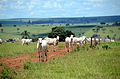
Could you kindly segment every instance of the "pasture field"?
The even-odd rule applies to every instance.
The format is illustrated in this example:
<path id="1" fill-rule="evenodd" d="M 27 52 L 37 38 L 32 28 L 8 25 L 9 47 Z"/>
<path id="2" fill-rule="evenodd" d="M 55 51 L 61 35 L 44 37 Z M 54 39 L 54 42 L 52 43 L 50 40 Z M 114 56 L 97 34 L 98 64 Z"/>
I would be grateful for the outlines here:
<path id="1" fill-rule="evenodd" d="M 120 38 L 120 26 L 107 26 L 102 28 L 97 32 L 97 33 L 92 30 L 92 29 L 96 29 L 96 27 L 94 27 L 89 30 L 85 32 L 85 35 L 89 37 L 93 35 L 93 34 L 97 34 L 101 36 L 102 37 L 107 37 L 107 35 L 108 35 L 113 38 L 114 36 L 116 39 Z"/>
<path id="2" fill-rule="evenodd" d="M 4 40 L 7 39 L 16 38 L 20 38 L 23 36 L 20 35 L 23 31 L 28 30 L 26 31 L 30 32 L 31 37 L 33 35 L 46 34 L 51 32 L 51 29 L 55 26 L 36 26 L 32 25 L 34 26 L 30 26 L 26 27 L 28 26 L 24 26 L 10 27 L 0 27 L 0 29 L 3 29 L 3 33 L 0 32 L 0 38 Z M 84 33 L 90 29 L 91 28 L 86 27 L 88 28 L 66 28 L 64 29 L 69 30 L 73 32 L 73 34 L 74 32 L 76 36 L 79 36 L 80 33 L 81 35 L 84 31 Z M 19 30 L 16 29 L 19 28 Z"/>
<path id="3" fill-rule="evenodd" d="M 4 58 L 17 57 L 21 55 L 34 53 L 37 52 L 37 47 L 36 49 L 37 42 L 33 42 L 29 44 L 31 45 L 25 45 L 27 44 L 23 45 L 22 46 L 21 42 L 16 42 L 14 43 L 4 43 L 1 45 L 0 46 L 0 59 Z M 64 45 L 63 47 L 64 43 L 60 42 L 59 44 L 59 48 L 64 48 Z M 53 48 L 53 46 L 48 46 L 48 48 Z"/>
<path id="4" fill-rule="evenodd" d="M 54 59 L 50 60 L 46 63 L 27 63 L 25 64 L 29 67 L 27 69 L 23 71 L 18 73 L 19 74 L 14 77 L 17 79 L 51 79 L 120 79 L 120 46 L 120 42 L 115 42 L 117 43 L 103 43 L 95 48 L 96 49 L 92 49 L 88 47 L 89 45 L 84 46 L 79 49 L 79 52 L 78 49 L 74 49 L 74 52 Z M 104 45 L 109 45 L 110 49 L 106 50 L 105 50 L 100 47 Z"/>
<path id="5" fill-rule="evenodd" d="M 84 28 L 81 27 L 79 28 L 66 28 L 66 30 L 68 30 L 72 31 L 75 35 L 77 37 L 81 37 L 79 36 L 85 35 L 81 33 L 84 33 L 90 30 L 92 28 L 90 27 L 82 27 Z"/>
<path id="6" fill-rule="evenodd" d="M 53 27 L 46 26 L 42 27 L 41 25 L 41 27 L 37 26 L 27 26 L 29 27 L 25 26 L 19 26 L 15 27 L 0 27 L 0 29 L 3 29 L 3 33 L 0 32 L 0 38 L 3 39 L 17 38 L 21 38 L 23 36 L 19 35 L 24 31 L 26 30 L 31 33 L 29 34 L 32 35 L 34 34 L 34 35 L 47 33 L 51 32 L 51 28 Z M 17 29 L 17 28 L 19 28 L 18 32 Z"/>
<path id="7" fill-rule="evenodd" d="M 3 58 L 16 57 L 20 55 L 33 53 L 37 51 L 36 47 L 36 43 L 31 43 L 30 45 L 26 45 L 26 44 L 22 46 L 23 45 L 19 42 L 14 42 L 16 43 L 4 43 L 1 45 L 0 46 L 0 59 Z"/>

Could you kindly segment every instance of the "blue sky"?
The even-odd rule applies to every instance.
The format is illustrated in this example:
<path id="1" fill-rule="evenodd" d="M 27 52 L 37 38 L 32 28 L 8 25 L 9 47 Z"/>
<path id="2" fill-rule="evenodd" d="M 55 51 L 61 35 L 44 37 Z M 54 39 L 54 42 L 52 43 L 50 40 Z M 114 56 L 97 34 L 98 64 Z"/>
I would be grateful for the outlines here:
<path id="1" fill-rule="evenodd" d="M 116 15 L 120 15 L 120 0 L 0 0 L 0 19 L 13 18 L 43 18 L 60 17 L 81 17 L 85 16 L 83 17 L 96 16 L 103 16 Z"/>

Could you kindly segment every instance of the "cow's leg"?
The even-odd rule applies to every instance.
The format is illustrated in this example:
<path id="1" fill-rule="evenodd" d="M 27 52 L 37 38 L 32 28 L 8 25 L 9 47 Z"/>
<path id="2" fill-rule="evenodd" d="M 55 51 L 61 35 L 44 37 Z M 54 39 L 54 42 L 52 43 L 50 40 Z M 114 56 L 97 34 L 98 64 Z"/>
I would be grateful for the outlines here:
<path id="1" fill-rule="evenodd" d="M 69 47 L 68 52 L 70 52 L 71 47 L 70 49 L 71 46 L 71 43 L 69 43 Z"/>
<path id="2" fill-rule="evenodd" d="M 47 48 L 46 46 L 45 50 L 46 62 L 48 59 L 48 57 L 47 54 L 48 56 L 47 52 Z"/>
<path id="3" fill-rule="evenodd" d="M 44 47 L 42 47 L 42 60 L 44 63 L 44 56 L 45 52 L 44 51 Z"/>
<path id="4" fill-rule="evenodd" d="M 38 53 L 39 61 L 40 63 L 40 56 L 41 58 L 40 52 L 40 48 L 38 48 Z"/>
<path id="5" fill-rule="evenodd" d="M 67 52 L 68 52 L 69 44 L 67 42 L 65 47 L 66 51 Z"/>

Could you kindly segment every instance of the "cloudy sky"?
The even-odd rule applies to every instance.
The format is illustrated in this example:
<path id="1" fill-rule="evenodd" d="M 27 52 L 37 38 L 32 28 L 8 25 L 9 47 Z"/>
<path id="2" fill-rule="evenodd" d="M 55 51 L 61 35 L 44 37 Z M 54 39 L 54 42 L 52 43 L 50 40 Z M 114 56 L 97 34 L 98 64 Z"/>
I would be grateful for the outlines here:
<path id="1" fill-rule="evenodd" d="M 120 0 L 0 0 L 0 19 L 13 18 L 43 18 L 60 17 L 81 17 L 85 16 L 83 17 L 96 16 L 103 16 L 116 15 L 120 15 Z"/>

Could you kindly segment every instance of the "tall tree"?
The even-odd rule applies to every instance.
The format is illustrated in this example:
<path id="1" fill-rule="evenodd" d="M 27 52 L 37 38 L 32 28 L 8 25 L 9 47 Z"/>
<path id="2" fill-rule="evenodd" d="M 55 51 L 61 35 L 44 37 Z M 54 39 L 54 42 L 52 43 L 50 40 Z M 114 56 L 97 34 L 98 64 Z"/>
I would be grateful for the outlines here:
<path id="1" fill-rule="evenodd" d="M 17 28 L 17 32 L 19 33 L 20 28 Z"/>
<path id="2" fill-rule="evenodd" d="M 3 29 L 1 29 L 1 33 L 3 33 Z"/>
<path id="3" fill-rule="evenodd" d="M 58 35 L 60 37 L 60 41 L 64 41 L 65 38 L 71 35 L 75 35 L 75 34 L 68 30 L 64 30 L 66 29 L 63 27 L 54 27 L 53 29 L 52 27 L 52 32 L 48 34 L 48 37 L 53 38 L 57 37 Z"/>
<path id="4" fill-rule="evenodd" d="M 0 27 L 2 27 L 2 24 L 0 22 Z"/>
<path id="5" fill-rule="evenodd" d="M 29 34 L 31 33 L 26 30 L 20 34 L 23 36 L 21 37 L 26 39 L 30 38 L 30 35 Z"/>

